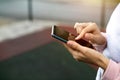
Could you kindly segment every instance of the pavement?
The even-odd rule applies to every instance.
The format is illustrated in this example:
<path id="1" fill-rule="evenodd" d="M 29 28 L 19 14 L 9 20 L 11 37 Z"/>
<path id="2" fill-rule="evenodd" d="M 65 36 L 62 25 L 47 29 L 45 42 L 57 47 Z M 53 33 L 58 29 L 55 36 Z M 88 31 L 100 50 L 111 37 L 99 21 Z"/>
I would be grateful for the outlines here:
<path id="1" fill-rule="evenodd" d="M 47 28 L 49 28 L 53 25 L 58 24 L 58 22 L 52 21 L 45 21 L 41 20 L 37 21 L 31 21 L 25 20 L 27 21 L 23 20 L 25 21 L 19 21 L 13 22 L 3 25 L 0 26 L 0 42 L 8 40 L 17 38 L 25 35 L 34 33 L 35 32 L 41 31 Z"/>

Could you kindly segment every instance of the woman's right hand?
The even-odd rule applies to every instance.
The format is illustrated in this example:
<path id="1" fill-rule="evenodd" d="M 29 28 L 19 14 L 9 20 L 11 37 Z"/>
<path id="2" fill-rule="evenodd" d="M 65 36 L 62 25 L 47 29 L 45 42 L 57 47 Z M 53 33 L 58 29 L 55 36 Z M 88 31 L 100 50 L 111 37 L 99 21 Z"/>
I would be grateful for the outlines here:
<path id="1" fill-rule="evenodd" d="M 89 22 L 91 23 L 76 23 L 74 26 L 75 29 L 78 35 L 75 39 L 78 40 L 82 38 L 88 41 L 93 44 L 102 45 L 104 45 L 106 42 L 106 38 L 102 35 L 100 30 L 96 24 L 97 23 L 93 23 Z"/>

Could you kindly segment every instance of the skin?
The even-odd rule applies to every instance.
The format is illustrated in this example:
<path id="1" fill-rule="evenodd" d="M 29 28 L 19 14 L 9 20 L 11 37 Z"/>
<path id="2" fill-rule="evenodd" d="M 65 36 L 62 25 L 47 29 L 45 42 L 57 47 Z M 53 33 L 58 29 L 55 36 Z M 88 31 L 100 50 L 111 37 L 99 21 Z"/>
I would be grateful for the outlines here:
<path id="1" fill-rule="evenodd" d="M 104 55 L 99 52 L 95 50 L 81 45 L 74 41 L 70 40 L 69 40 L 65 46 L 71 54 L 75 60 L 76 59 L 78 61 L 80 61 L 91 64 L 98 66 L 104 69 L 105 71 L 109 63 L 109 59 L 104 56 Z M 98 27 L 95 23 L 76 23 L 74 27 L 76 31 L 78 34 L 78 36 L 74 39 L 78 40 L 82 38 L 86 39 L 88 41 L 93 44 L 101 45 L 105 45 L 106 43 L 106 38 L 105 40 L 104 36 L 102 36 Z"/>

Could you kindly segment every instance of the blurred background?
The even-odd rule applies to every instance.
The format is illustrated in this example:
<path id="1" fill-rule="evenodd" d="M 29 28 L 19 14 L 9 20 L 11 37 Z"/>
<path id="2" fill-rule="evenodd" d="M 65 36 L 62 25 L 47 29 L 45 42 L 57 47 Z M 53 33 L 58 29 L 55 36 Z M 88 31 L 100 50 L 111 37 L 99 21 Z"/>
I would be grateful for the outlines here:
<path id="1" fill-rule="evenodd" d="M 101 29 L 105 29 L 112 13 L 115 8 L 120 1 L 120 0 L 0 0 L 0 80 L 62 80 L 75 80 L 73 79 L 80 80 L 94 80 L 96 75 L 96 70 L 87 64 L 80 62 L 76 62 L 65 48 L 59 42 L 52 38 L 51 37 L 50 32 L 51 34 L 51 26 L 54 25 L 58 25 L 62 26 L 67 29 L 72 31 L 74 26 L 75 22 L 94 22 L 98 24 L 98 25 Z"/>

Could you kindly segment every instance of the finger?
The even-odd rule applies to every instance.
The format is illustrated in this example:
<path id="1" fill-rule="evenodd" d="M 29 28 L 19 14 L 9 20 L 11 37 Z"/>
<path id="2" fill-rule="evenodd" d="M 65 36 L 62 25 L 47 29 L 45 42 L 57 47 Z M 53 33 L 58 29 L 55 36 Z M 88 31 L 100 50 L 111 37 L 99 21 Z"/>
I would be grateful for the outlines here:
<path id="1" fill-rule="evenodd" d="M 74 41 L 69 41 L 68 40 L 67 45 L 74 50 L 78 51 L 76 52 L 84 53 L 88 53 L 90 49 L 90 48 L 83 46 L 82 46 L 76 42 Z"/>
<path id="2" fill-rule="evenodd" d="M 85 27 L 83 31 L 87 33 L 90 33 L 98 31 L 99 33 L 99 30 L 96 24 L 94 23 L 87 23 L 89 24 L 86 28 Z"/>
<path id="3" fill-rule="evenodd" d="M 74 26 L 74 30 L 75 29 L 79 26 L 80 26 L 80 23 L 76 22 Z"/>
<path id="4" fill-rule="evenodd" d="M 85 39 L 91 43 L 93 44 L 96 43 L 97 38 L 96 35 L 91 34 L 93 33 L 86 33 L 85 35 Z"/>
<path id="5" fill-rule="evenodd" d="M 69 41 L 68 40 L 67 45 L 74 50 L 78 51 L 82 50 L 80 48 L 80 44 L 79 44 L 74 41 Z"/>
<path id="6" fill-rule="evenodd" d="M 80 34 L 74 39 L 78 40 L 83 37 L 80 35 L 82 31 L 88 24 L 89 23 L 76 23 L 74 27 L 76 30 L 77 34 Z"/>
<path id="7" fill-rule="evenodd" d="M 78 40 L 83 37 L 85 37 L 83 36 L 87 33 L 91 33 L 96 29 L 93 27 L 94 23 L 89 22 L 91 23 L 86 23 L 86 27 L 82 29 L 82 31 L 80 33 L 75 39 Z"/>
<path id="8" fill-rule="evenodd" d="M 80 34 L 83 28 L 84 27 L 80 24 L 82 23 L 76 23 L 74 27 L 75 31 L 76 29 L 77 34 Z"/>
<path id="9" fill-rule="evenodd" d="M 74 39 L 76 40 L 80 40 L 82 37 L 82 35 L 80 34 Z"/>
<path id="10" fill-rule="evenodd" d="M 86 28 L 82 29 L 78 36 L 74 39 L 77 40 L 78 40 L 84 37 L 84 35 L 88 32 Z"/>
<path id="11" fill-rule="evenodd" d="M 88 26 L 88 23 L 77 23 L 79 22 L 75 23 L 74 28 L 75 29 L 77 29 L 79 27 L 84 27 Z"/>
<path id="12" fill-rule="evenodd" d="M 74 50 L 70 50 L 73 48 L 71 48 L 66 44 L 62 44 L 64 45 L 67 50 L 68 48 L 68 52 L 69 50 L 70 52 Z"/>
<path id="13" fill-rule="evenodd" d="M 72 56 L 77 55 L 76 50 L 72 49 L 72 48 L 65 44 L 64 43 L 65 48 L 69 51 Z"/>
<path id="14" fill-rule="evenodd" d="M 83 56 L 84 55 L 79 53 L 81 52 L 75 50 L 75 49 L 72 48 L 66 45 L 64 45 L 68 50 L 73 57 L 76 61 L 82 61 L 82 59 L 81 59 Z"/>

